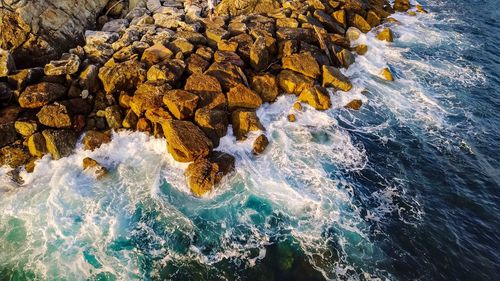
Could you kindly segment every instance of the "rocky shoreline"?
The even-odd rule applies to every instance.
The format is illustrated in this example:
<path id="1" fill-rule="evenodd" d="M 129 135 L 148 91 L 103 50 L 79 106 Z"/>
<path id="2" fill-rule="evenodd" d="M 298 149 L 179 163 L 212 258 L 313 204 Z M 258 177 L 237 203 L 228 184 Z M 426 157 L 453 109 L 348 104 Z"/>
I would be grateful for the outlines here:
<path id="1" fill-rule="evenodd" d="M 205 2 L 173 0 L 121 1 L 85 1 L 85 12 L 77 13 L 71 0 L 59 1 L 57 5 L 46 0 L 48 9 L 39 14 L 40 22 L 27 22 L 24 1 L 0 5 L 0 160 L 0 164 L 12 167 L 14 177 L 23 167 L 29 172 L 33 171 L 37 159 L 49 153 L 54 160 L 70 155 L 82 135 L 85 149 L 92 150 L 111 140 L 111 131 L 134 130 L 166 138 L 168 151 L 176 161 L 190 163 L 184 175 L 193 194 L 199 197 L 212 190 L 235 166 L 234 156 L 216 150 L 220 139 L 226 135 L 230 124 L 236 140 L 243 140 L 252 131 L 265 131 L 255 111 L 264 103 L 272 103 L 281 94 L 297 95 L 297 100 L 290 112 L 300 111 L 304 103 L 318 110 L 327 110 L 332 106 L 327 88 L 347 92 L 352 88 L 351 82 L 339 69 L 349 67 L 358 55 L 366 55 L 368 45 L 351 45 L 361 34 L 376 29 L 378 39 L 391 42 L 393 38 L 391 28 L 379 26 L 386 22 L 397 22 L 389 15 L 395 11 L 413 13 L 426 11 L 418 5 L 414 11 L 407 0 L 396 0 L 392 6 L 385 0 L 366 0 L 322 1 L 222 0 L 212 13 Z M 105 176 L 107 170 L 92 159 L 85 159 L 81 167 L 95 170 L 98 178 Z M 254 142 L 253 154 L 263 153 L 269 142 L 263 132 Z M 380 76 L 389 81 L 394 80 L 389 69 L 381 69 Z M 356 99 L 345 105 L 354 110 L 360 109 L 362 102 Z M 293 123 L 297 117 L 291 112 L 287 119 Z M 93 25 L 98 31 L 84 30 Z"/>

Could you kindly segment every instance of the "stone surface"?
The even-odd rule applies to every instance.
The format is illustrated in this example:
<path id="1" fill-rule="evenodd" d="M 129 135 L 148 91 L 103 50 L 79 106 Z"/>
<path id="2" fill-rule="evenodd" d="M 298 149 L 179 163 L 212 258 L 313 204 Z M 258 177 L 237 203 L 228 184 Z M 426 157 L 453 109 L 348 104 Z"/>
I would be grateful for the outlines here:
<path id="1" fill-rule="evenodd" d="M 234 157 L 228 154 L 220 152 L 215 152 L 208 159 L 206 158 L 200 159 L 190 164 L 186 170 L 185 175 L 188 185 L 193 195 L 200 197 L 209 192 L 222 180 L 223 176 L 234 170 L 235 162 Z"/>
<path id="2" fill-rule="evenodd" d="M 381 74 L 382 78 L 383 78 L 388 81 L 394 81 L 394 79 L 392 73 L 389 68 L 384 68 L 383 70 L 382 68 Z"/>
<path id="3" fill-rule="evenodd" d="M 100 68 L 99 73 L 99 77 L 102 83 L 104 88 L 107 93 L 111 93 L 122 90 L 127 91 L 135 88 L 137 84 L 138 84 L 146 80 L 146 72 L 142 64 L 138 60 L 134 59 L 120 63 L 113 64 Z"/>
<path id="4" fill-rule="evenodd" d="M 32 135 L 37 131 L 38 127 L 37 122 L 34 120 L 17 120 L 14 124 L 14 126 L 17 132 L 21 135 L 25 137 L 28 137 Z"/>
<path id="5" fill-rule="evenodd" d="M 70 75 L 74 74 L 79 70 L 80 64 L 80 60 L 78 56 L 71 54 L 67 54 L 60 60 L 55 60 L 45 65 L 44 70 L 45 75 L 51 76 L 64 75 Z"/>
<path id="6" fill-rule="evenodd" d="M 252 153 L 256 155 L 261 154 L 263 153 L 269 144 L 269 141 L 267 137 L 263 134 L 262 134 L 258 137 L 257 137 L 253 144 L 253 146 Z"/>
<path id="7" fill-rule="evenodd" d="M 361 107 L 363 103 L 362 104 L 362 100 L 358 99 L 356 99 L 349 102 L 349 103 L 345 105 L 345 108 L 347 108 L 355 110 L 359 110 Z"/>
<path id="8" fill-rule="evenodd" d="M 42 133 L 35 133 L 29 137 L 27 141 L 27 145 L 29 152 L 33 157 L 37 157 L 39 158 L 43 156 L 43 155 L 47 153 L 47 151 L 45 139 Z"/>
<path id="9" fill-rule="evenodd" d="M 318 110 L 326 110 L 330 108 L 331 106 L 330 96 L 329 95 L 325 89 L 319 86 L 316 86 L 303 90 L 299 97 L 298 96 L 298 101 L 306 103 Z"/>
<path id="10" fill-rule="evenodd" d="M 270 62 L 270 52 L 266 44 L 265 38 L 262 35 L 255 40 L 250 50 L 250 63 L 253 68 L 257 71 L 259 71 L 263 70 L 269 66 Z"/>
<path id="11" fill-rule="evenodd" d="M 59 84 L 43 82 L 41 83 L 29 86 L 20 94 L 19 99 L 19 105 L 24 108 L 38 108 L 48 104 L 62 97 L 66 94 L 66 88 Z"/>
<path id="12" fill-rule="evenodd" d="M 336 89 L 348 92 L 352 87 L 352 85 L 348 78 L 340 72 L 340 70 L 334 67 L 330 66 L 323 66 L 322 69 L 322 86 L 325 87 L 333 87 Z"/>
<path id="13" fill-rule="evenodd" d="M 196 95 L 184 90 L 169 90 L 163 97 L 163 102 L 167 107 L 174 117 L 181 120 L 187 119 L 193 116 L 197 107 L 200 98 Z"/>
<path id="14" fill-rule="evenodd" d="M 209 75 L 203 74 L 199 74 L 195 73 L 190 76 L 187 80 L 184 89 L 189 92 L 194 94 L 200 97 L 198 104 L 199 108 L 206 107 L 212 109 L 220 109 L 225 110 L 227 106 L 226 96 L 222 93 L 222 89 L 220 84 L 218 80 L 214 77 Z"/>
<path id="15" fill-rule="evenodd" d="M 241 110 L 237 110 L 232 113 L 231 120 L 232 118 L 233 133 L 237 140 L 241 140 L 246 138 L 247 134 L 252 131 L 265 130 L 255 112 L 256 111 Z"/>
<path id="16" fill-rule="evenodd" d="M 145 50 L 142 55 L 141 60 L 141 61 L 146 63 L 149 66 L 159 63 L 167 59 L 169 59 L 173 57 L 173 52 L 162 44 L 160 43 L 156 43 L 156 44 Z"/>
<path id="17" fill-rule="evenodd" d="M 75 147 L 78 139 L 78 135 L 75 131 L 71 130 L 57 130 L 49 129 L 42 132 L 45 139 L 47 150 L 51 155 L 54 160 L 57 160 L 63 157 L 69 156 Z"/>
<path id="18" fill-rule="evenodd" d="M 227 114 L 225 111 L 206 108 L 201 108 L 196 111 L 194 121 L 210 139 L 212 142 L 214 147 L 217 147 L 219 144 L 219 140 L 227 134 L 228 122 Z"/>
<path id="19" fill-rule="evenodd" d="M 15 63 L 13 58 L 11 54 L 7 51 L 0 48 L 0 77 L 5 77 L 7 76 L 15 70 Z"/>
<path id="20" fill-rule="evenodd" d="M 15 123 L 16 119 L 21 111 L 21 109 L 17 107 L 13 106 L 7 106 L 9 107 L 0 108 L 0 147 L 10 144 L 16 141 L 17 136 L 15 128 Z"/>
<path id="21" fill-rule="evenodd" d="M 287 93 L 292 94 L 299 95 L 304 89 L 314 86 L 314 80 L 299 73 L 289 70 L 284 70 L 279 73 L 278 78 L 278 83 L 281 89 Z"/>
<path id="22" fill-rule="evenodd" d="M 97 179 L 101 179 L 108 174 L 108 170 L 105 168 L 95 160 L 89 157 L 87 157 L 83 159 L 82 164 L 84 170 L 88 170 L 92 172 L 96 177 Z"/>
<path id="23" fill-rule="evenodd" d="M 262 104 L 262 100 L 260 96 L 256 93 L 242 84 L 238 84 L 232 88 L 227 94 L 228 106 L 230 110 L 234 110 L 238 108 L 255 109 L 259 108 Z"/>
<path id="24" fill-rule="evenodd" d="M 136 115 L 140 116 L 148 109 L 153 108 L 157 108 L 163 106 L 163 96 L 171 87 L 167 84 L 156 84 L 147 82 L 139 85 L 132 98 L 130 102 L 130 106 Z"/>
<path id="25" fill-rule="evenodd" d="M 316 79 L 320 74 L 320 68 L 318 63 L 314 57 L 310 52 L 303 52 L 305 53 L 293 54 L 282 59 L 283 68 L 295 71 L 304 75 Z"/>
<path id="26" fill-rule="evenodd" d="M 163 129 L 167 142 L 168 151 L 176 161 L 183 162 L 189 162 L 206 157 L 212 150 L 213 145 L 209 138 L 204 134 L 202 130 L 192 123 L 188 121 L 169 120 L 163 124 Z"/>
<path id="27" fill-rule="evenodd" d="M 98 148 L 103 144 L 108 143 L 111 141 L 111 137 L 107 134 L 102 132 L 89 130 L 91 131 L 86 132 L 84 137 L 83 138 L 82 142 L 85 150 L 89 150 L 93 151 L 93 150 Z"/>
<path id="28" fill-rule="evenodd" d="M 389 42 L 393 42 L 393 34 L 390 28 L 385 28 L 379 32 L 376 37 L 379 40 Z"/>
<path id="29" fill-rule="evenodd" d="M 351 23 L 352 25 L 360 30 L 364 33 L 366 33 L 370 31 L 371 29 L 371 27 L 369 23 L 361 16 L 357 14 L 355 14 L 349 19 L 351 19 Z"/>
<path id="30" fill-rule="evenodd" d="M 5 147 L 0 148 L 0 167 L 5 165 L 9 166 L 13 168 L 16 168 L 28 162 L 30 158 L 29 154 L 21 148 L 7 146 Z"/>
<path id="31" fill-rule="evenodd" d="M 274 102 L 279 93 L 278 85 L 276 77 L 270 74 L 265 73 L 267 74 L 257 75 L 253 77 L 252 76 L 251 87 L 256 93 L 258 93 L 264 102 Z"/>

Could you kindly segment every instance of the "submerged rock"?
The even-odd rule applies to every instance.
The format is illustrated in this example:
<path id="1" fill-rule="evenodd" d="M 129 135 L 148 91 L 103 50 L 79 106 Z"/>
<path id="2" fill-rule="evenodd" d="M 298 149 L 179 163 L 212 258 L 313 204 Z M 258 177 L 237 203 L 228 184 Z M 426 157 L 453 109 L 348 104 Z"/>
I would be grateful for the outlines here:
<path id="1" fill-rule="evenodd" d="M 103 144 L 108 143 L 111 141 L 111 137 L 107 134 L 102 132 L 89 130 L 91 131 L 86 132 L 84 137 L 83 138 L 82 142 L 85 150 L 89 150 L 93 151 L 93 150 L 98 148 Z"/>
<path id="2" fill-rule="evenodd" d="M 261 154 L 263 153 L 269 144 L 269 140 L 267 138 L 264 134 L 262 134 L 254 141 L 253 146 L 253 148 L 252 153 L 256 155 Z"/>
<path id="3" fill-rule="evenodd" d="M 214 151 L 209 157 L 200 159 L 190 164 L 185 172 L 185 176 L 189 187 L 194 196 L 200 197 L 209 192 L 222 180 L 223 176 L 234 170 L 235 164 L 235 160 L 233 156 L 226 153 Z"/>
<path id="4" fill-rule="evenodd" d="M 188 121 L 168 120 L 163 125 L 163 129 L 167 142 L 168 151 L 176 161 L 183 162 L 190 162 L 207 156 L 212 151 L 213 145 L 210 139 L 204 134 L 202 130 L 192 123 Z"/>
<path id="5" fill-rule="evenodd" d="M 101 179 L 108 174 L 108 170 L 105 168 L 95 160 L 89 157 L 87 157 L 83 159 L 83 161 L 82 165 L 84 170 L 89 170 L 93 172 L 96 175 L 97 179 Z"/>

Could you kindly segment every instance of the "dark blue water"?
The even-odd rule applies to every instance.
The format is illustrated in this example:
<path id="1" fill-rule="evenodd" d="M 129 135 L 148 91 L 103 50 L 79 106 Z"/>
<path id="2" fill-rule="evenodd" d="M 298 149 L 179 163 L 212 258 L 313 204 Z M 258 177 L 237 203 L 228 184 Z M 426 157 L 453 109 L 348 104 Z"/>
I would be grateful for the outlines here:
<path id="1" fill-rule="evenodd" d="M 0 280 L 387 280 L 499 280 L 500 264 L 499 178 L 500 78 L 500 12 L 497 1 L 420 1 L 430 13 L 413 16 L 397 14 L 400 25 L 390 25 L 395 34 L 395 43 L 388 44 L 375 40 L 375 31 L 359 39 L 370 48 L 346 73 L 355 85 L 351 92 L 333 94 L 333 108 L 325 113 L 307 109 L 296 113 L 298 121 L 290 124 L 286 118 L 294 102 L 292 96 L 283 96 L 275 104 L 263 106 L 258 112 L 271 143 L 264 155 L 256 157 L 251 154 L 252 137 L 242 144 L 229 135 L 222 140 L 220 148 L 237 156 L 237 170 L 217 191 L 202 199 L 193 198 L 186 187 L 183 173 L 186 165 L 177 163 L 167 154 L 164 140 L 155 140 L 138 133 L 118 133 L 111 143 L 93 152 L 78 150 L 70 157 L 55 161 L 45 158 L 39 161 L 33 174 L 23 174 L 26 183 L 18 188 L 0 171 Z M 96 159 L 111 170 L 109 178 L 99 181 L 82 171 L 80 163 L 86 155 Z M 358 112 L 342 108 L 353 98 L 363 99 L 364 106 Z M 397 81 L 387 82 L 378 77 L 382 67 L 390 67 Z"/>

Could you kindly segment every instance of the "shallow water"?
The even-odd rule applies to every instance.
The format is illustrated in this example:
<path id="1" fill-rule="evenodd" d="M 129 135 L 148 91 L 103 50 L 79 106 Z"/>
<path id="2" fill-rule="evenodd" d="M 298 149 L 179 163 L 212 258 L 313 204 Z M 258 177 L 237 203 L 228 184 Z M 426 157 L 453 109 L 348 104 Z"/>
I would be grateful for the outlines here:
<path id="1" fill-rule="evenodd" d="M 252 135 L 246 142 L 238 142 L 230 135 L 222 139 L 220 149 L 237 156 L 237 170 L 213 193 L 202 199 L 191 197 L 182 175 L 186 165 L 175 162 L 166 152 L 165 141 L 151 138 L 139 133 L 116 133 L 112 142 L 93 152 L 78 149 L 74 155 L 54 162 L 47 157 L 40 160 L 34 173 L 23 175 L 26 184 L 19 187 L 9 181 L 3 169 L 0 173 L 0 280 L 325 280 L 494 280 L 499 278 L 499 159 L 499 72 L 500 14 L 494 1 L 446 1 L 421 1 L 430 13 L 416 16 L 394 15 L 402 24 L 392 27 L 397 39 L 391 44 L 376 41 L 372 32 L 358 40 L 368 44 L 370 50 L 347 71 L 355 86 L 350 93 L 332 93 L 333 108 L 323 113 L 306 107 L 305 112 L 294 112 L 299 122 L 291 123 L 286 120 L 294 101 L 291 96 L 282 96 L 275 104 L 263 106 L 258 112 L 271 143 L 264 155 L 256 157 L 251 154 Z M 112 170 L 109 177 L 99 181 L 90 173 L 82 172 L 80 164 L 88 155 Z M 386 65 L 395 73 L 396 82 L 389 83 L 378 78 L 379 71 Z M 360 98 L 365 103 L 359 112 L 342 108 L 353 98 Z"/>

